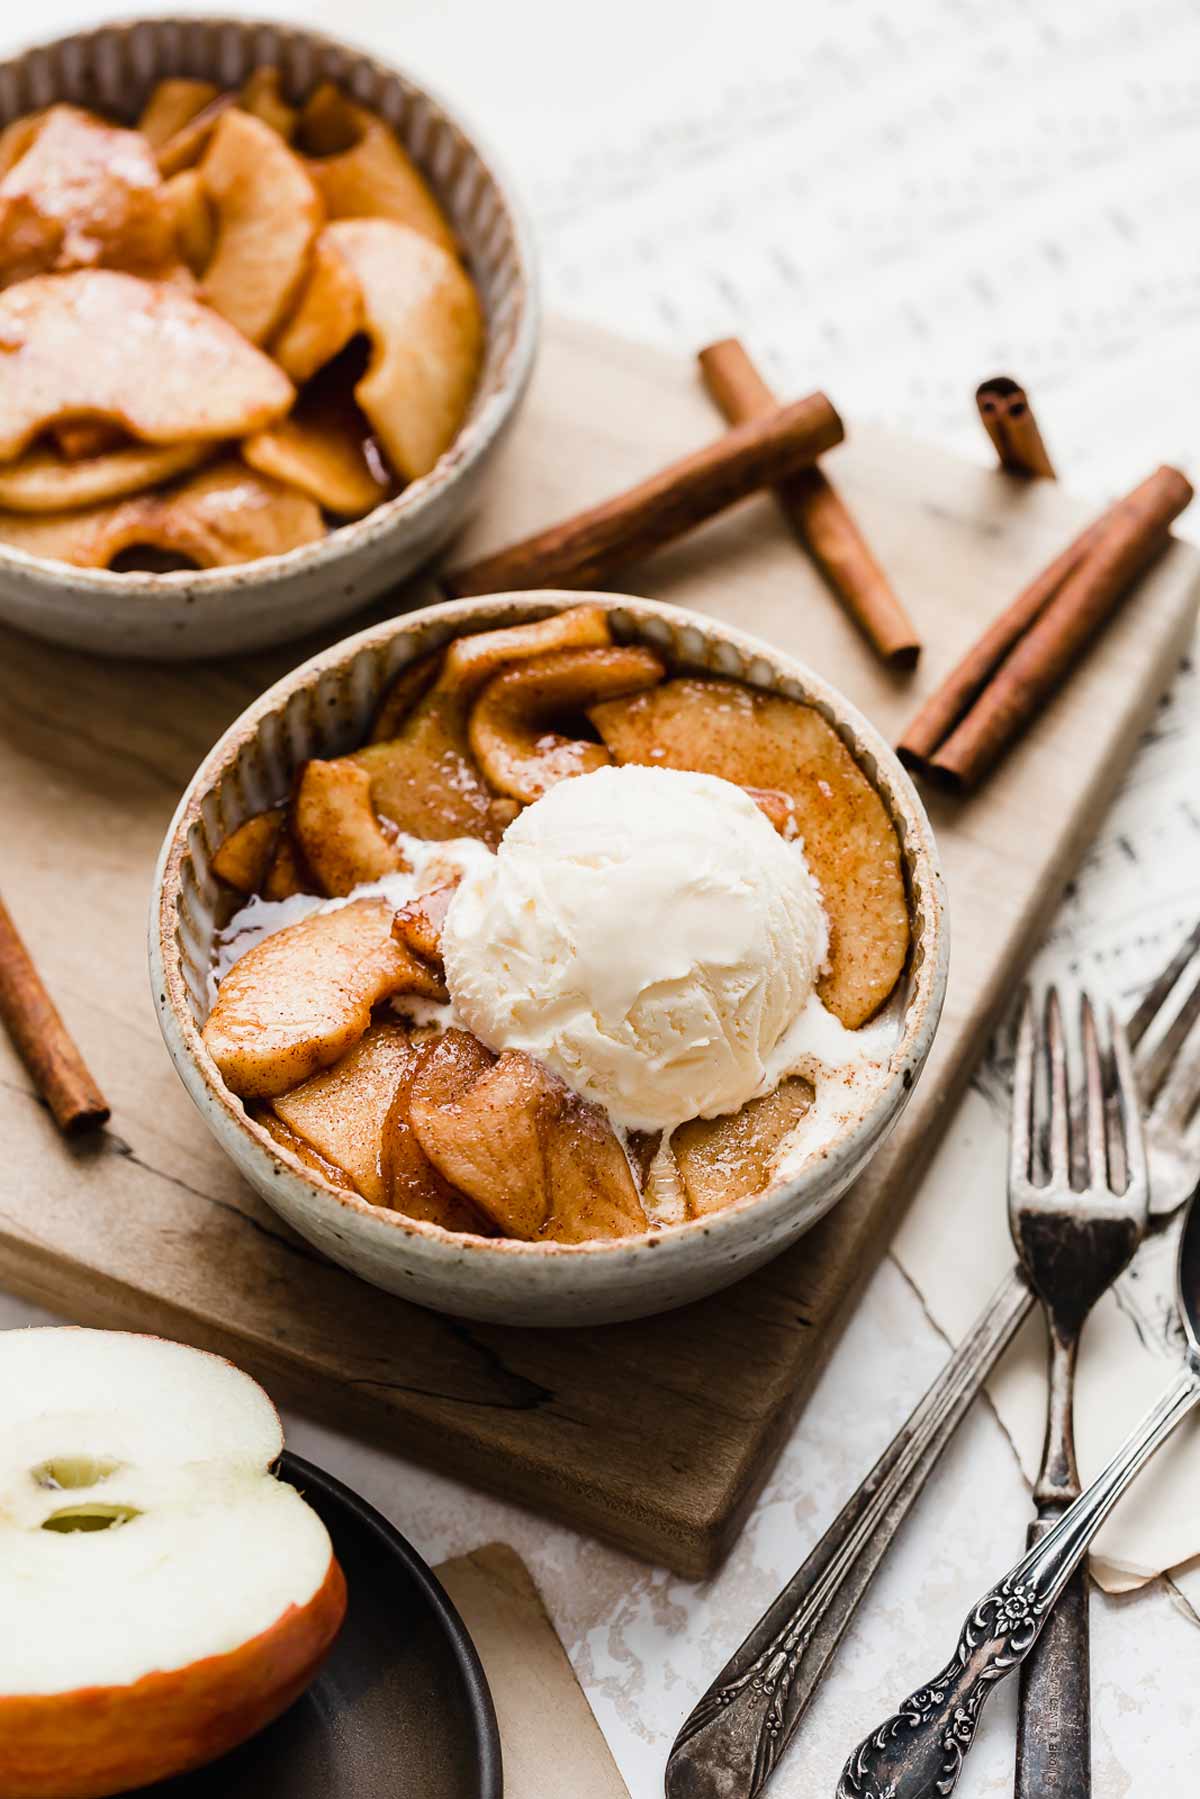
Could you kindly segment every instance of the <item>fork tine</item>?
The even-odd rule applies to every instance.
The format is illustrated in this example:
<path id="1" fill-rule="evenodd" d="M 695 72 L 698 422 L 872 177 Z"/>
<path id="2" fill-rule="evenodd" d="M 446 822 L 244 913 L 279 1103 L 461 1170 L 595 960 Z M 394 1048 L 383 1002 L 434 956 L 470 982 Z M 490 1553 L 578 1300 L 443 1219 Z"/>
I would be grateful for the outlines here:
<path id="1" fill-rule="evenodd" d="M 1089 995 L 1085 992 L 1080 995 L 1080 1024 L 1084 1063 L 1083 1116 L 1087 1159 L 1086 1186 L 1103 1185 L 1110 1179 L 1107 1146 L 1103 1073 L 1094 1010 Z"/>
<path id="2" fill-rule="evenodd" d="M 1113 1010 L 1109 1007 L 1107 1022 L 1112 1051 L 1112 1062 L 1121 1121 L 1123 1151 L 1126 1174 L 1125 1199 L 1131 1203 L 1149 1208 L 1149 1179 L 1137 1083 L 1127 1036 Z"/>
<path id="3" fill-rule="evenodd" d="M 1137 1070 L 1143 1104 L 1153 1110 L 1181 1047 L 1189 1035 L 1200 1014 L 1200 971 L 1196 981 L 1159 1041 L 1138 1059 Z"/>
<path id="4" fill-rule="evenodd" d="M 1199 921 L 1172 960 L 1146 992 L 1125 1027 L 1129 1046 L 1136 1049 L 1156 1015 L 1163 1005 L 1188 964 L 1200 948 L 1200 923 Z"/>
<path id="5" fill-rule="evenodd" d="M 1051 984 L 1046 993 L 1044 1030 L 1045 1052 L 1049 1077 L 1049 1173 L 1051 1181 L 1066 1187 L 1070 1181 L 1069 1107 L 1067 1087 L 1066 1053 L 1061 1008 L 1057 988 Z"/>
<path id="6" fill-rule="evenodd" d="M 1013 1071 L 1009 1178 L 1010 1190 L 1030 1180 L 1032 1173 L 1035 1034 L 1033 997 L 1030 988 L 1026 986 L 1023 996 Z"/>

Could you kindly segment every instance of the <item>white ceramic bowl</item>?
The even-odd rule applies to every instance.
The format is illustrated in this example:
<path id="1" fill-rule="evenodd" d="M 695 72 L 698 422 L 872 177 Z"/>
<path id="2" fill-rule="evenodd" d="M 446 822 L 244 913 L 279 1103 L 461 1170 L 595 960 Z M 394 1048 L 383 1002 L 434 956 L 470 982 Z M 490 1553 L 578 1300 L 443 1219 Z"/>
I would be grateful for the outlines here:
<path id="1" fill-rule="evenodd" d="M 57 101 L 71 101 L 133 123 L 156 80 L 182 74 L 237 87 L 256 66 L 277 65 L 290 95 L 300 99 L 327 78 L 388 121 L 425 174 L 455 228 L 486 313 L 487 341 L 483 371 L 464 427 L 433 471 L 361 520 L 341 526 L 317 543 L 232 568 L 159 574 L 80 570 L 0 545 L 0 620 L 47 640 L 104 655 L 180 660 L 239 653 L 287 641 L 350 614 L 434 556 L 464 522 L 475 502 L 482 478 L 529 382 L 538 334 L 537 284 L 530 231 L 512 191 L 477 142 L 440 102 L 402 73 L 361 51 L 304 29 L 233 19 L 145 19 L 83 31 L 0 63 L 0 124 Z"/>
<path id="2" fill-rule="evenodd" d="M 372 628 L 320 654 L 272 687 L 231 726 L 194 776 L 171 823 L 157 871 L 150 918 L 151 979 L 164 1038 L 177 1070 L 211 1130 L 258 1192 L 312 1244 L 364 1279 L 426 1306 L 470 1318 L 539 1325 L 609 1322 L 671 1309 L 731 1283 L 785 1248 L 834 1205 L 893 1127 L 927 1058 L 943 1000 L 949 951 L 944 897 L 929 823 L 907 775 L 874 729 L 816 674 L 761 641 L 683 610 L 635 598 L 556 591 L 495 596 L 436 605 Z M 401 667 L 458 634 L 542 616 L 582 601 L 606 605 L 618 639 L 648 642 L 673 666 L 739 678 L 813 704 L 836 729 L 883 797 L 901 837 L 914 943 L 897 1005 L 901 1028 L 884 1083 L 863 1109 L 796 1178 L 702 1219 L 628 1239 L 568 1246 L 462 1237 L 380 1208 L 321 1182 L 254 1123 L 224 1084 L 199 1035 L 208 1011 L 207 978 L 215 933 L 232 913 L 231 897 L 210 873 L 211 855 L 231 829 L 287 795 L 294 770 L 306 757 L 339 755 L 365 739 L 378 699 Z"/>

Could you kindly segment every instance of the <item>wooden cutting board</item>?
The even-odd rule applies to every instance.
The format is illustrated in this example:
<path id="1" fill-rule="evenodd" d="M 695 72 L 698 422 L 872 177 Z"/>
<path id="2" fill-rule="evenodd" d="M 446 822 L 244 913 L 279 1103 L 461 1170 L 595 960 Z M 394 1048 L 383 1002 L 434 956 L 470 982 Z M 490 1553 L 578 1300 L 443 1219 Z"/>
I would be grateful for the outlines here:
<path id="1" fill-rule="evenodd" d="M 559 1517 L 692 1577 L 708 1574 L 725 1554 L 948 1118 L 989 1032 L 1191 634 L 1200 588 L 1200 555 L 1176 543 L 1030 738 L 976 800 L 932 806 L 949 888 L 953 947 L 948 1001 L 932 1061 L 895 1136 L 854 1191 L 798 1247 L 730 1291 L 680 1313 L 608 1329 L 536 1333 L 457 1322 L 405 1306 L 320 1260 L 247 1189 L 206 1132 L 167 1062 L 146 988 L 145 917 L 154 858 L 181 789 L 218 734 L 260 690 L 317 644 L 230 663 L 153 668 L 92 661 L 7 634 L 0 638 L 0 886 L 115 1109 L 111 1131 L 77 1148 L 60 1140 L 6 1043 L 0 1044 L 0 1284 L 82 1323 L 148 1328 L 227 1352 L 261 1377 L 279 1399 Z M 1064 543 L 1091 509 L 1049 482 L 1024 483 L 863 427 L 827 462 L 920 624 L 929 646 L 916 678 L 889 677 L 863 647 L 763 496 L 624 578 L 626 588 L 726 617 L 808 659 L 891 735 L 989 617 Z M 577 325 L 551 324 L 534 389 L 462 555 L 483 551 L 611 492 L 714 434 L 715 420 L 688 364 Z M 374 609 L 382 617 L 424 590 Z"/>

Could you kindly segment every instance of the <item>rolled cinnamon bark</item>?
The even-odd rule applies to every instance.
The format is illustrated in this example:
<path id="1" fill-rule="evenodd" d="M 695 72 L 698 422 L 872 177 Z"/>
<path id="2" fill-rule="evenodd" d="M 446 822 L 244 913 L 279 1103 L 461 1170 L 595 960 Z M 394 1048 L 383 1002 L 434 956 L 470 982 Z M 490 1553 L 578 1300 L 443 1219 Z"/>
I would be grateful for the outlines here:
<path id="1" fill-rule="evenodd" d="M 1043 611 L 1066 579 L 1095 546 L 1111 516 L 1112 509 L 1092 524 L 1049 564 L 994 621 L 917 712 L 896 748 L 900 759 L 909 768 L 921 771 L 970 708 L 1007 655 Z"/>
<path id="2" fill-rule="evenodd" d="M 1009 653 L 960 722 L 928 762 L 926 772 L 935 783 L 957 793 L 971 789 L 991 769 L 1039 711 L 1140 574 L 1169 543 L 1169 526 L 1194 497 L 1191 484 L 1179 470 L 1164 465 L 1108 513 L 1094 543 L 1065 577 L 1054 596 Z"/>
<path id="3" fill-rule="evenodd" d="M 839 494 L 818 467 L 792 474 L 775 487 L 775 498 L 834 593 L 880 656 L 893 667 L 911 667 L 917 661 L 922 644 L 913 624 Z M 729 338 L 701 349 L 698 358 L 705 385 L 728 421 L 736 423 L 766 415 L 778 402 L 739 339 Z"/>
<path id="4" fill-rule="evenodd" d="M 68 1136 L 101 1126 L 111 1113 L 49 995 L 7 909 L 0 900 L 0 1016 L 39 1093 L 44 1097 L 60 1129 Z"/>
<path id="5" fill-rule="evenodd" d="M 601 584 L 614 570 L 661 547 L 747 495 L 779 482 L 785 475 L 810 463 L 845 437 L 842 422 L 826 395 L 815 394 L 727 432 L 723 437 L 657 472 L 626 492 L 443 578 L 443 590 L 453 598 L 543 586 L 586 587 Z"/>
<path id="6" fill-rule="evenodd" d="M 976 400 L 981 419 L 996 450 L 1002 467 L 1011 472 L 1052 479 L 1056 476 L 1025 390 L 1009 376 L 996 376 L 980 384 L 976 393 Z"/>

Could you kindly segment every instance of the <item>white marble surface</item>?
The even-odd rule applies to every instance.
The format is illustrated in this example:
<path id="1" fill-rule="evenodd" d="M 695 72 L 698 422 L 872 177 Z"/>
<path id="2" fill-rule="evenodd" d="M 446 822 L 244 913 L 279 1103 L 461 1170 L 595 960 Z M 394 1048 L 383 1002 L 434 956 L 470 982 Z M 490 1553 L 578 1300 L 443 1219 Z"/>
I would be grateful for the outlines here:
<path id="1" fill-rule="evenodd" d="M 589 10 L 550 0 L 309 1 L 306 21 L 380 46 L 460 102 L 500 150 L 526 192 L 542 242 L 549 304 L 685 351 L 731 329 L 746 335 L 785 386 L 824 385 L 849 417 L 874 417 L 985 458 L 969 395 L 982 374 L 1010 368 L 1030 385 L 1061 472 L 1078 489 L 1100 495 L 1128 486 L 1158 460 L 1192 461 L 1200 332 L 1200 8 L 1186 0 L 983 3 L 959 0 L 788 5 L 779 0 L 613 0 Z M 503 1536 L 530 1561 L 635 1799 L 660 1793 L 664 1756 L 682 1714 L 822 1529 L 937 1369 L 947 1348 L 901 1260 L 881 1265 L 731 1562 L 717 1581 L 697 1587 L 299 1420 L 289 1420 L 292 1446 L 330 1466 L 388 1512 L 431 1560 Z M 973 1412 L 873 1589 L 772 1790 L 782 1799 L 829 1793 L 851 1744 L 947 1652 L 966 1604 L 1022 1544 L 1029 1492 L 1009 1440 L 986 1403 Z M 1200 733 L 1200 686 L 1183 680 L 1049 936 L 1041 966 L 1103 975 L 1126 992 L 1165 949 L 1200 897 L 1200 811 L 1193 797 Z M 1123 1599 L 1093 1599 L 1096 1793 L 1103 1799 L 1192 1786 L 1200 1716 L 1200 1576 L 1191 1572 Z M 990 1708 L 959 1791 L 972 1796 L 1011 1791 L 1012 1695 L 1004 1690 Z M 43 36 L 108 9 L 44 0 L 32 30 Z M 0 1324 L 33 1315 L 0 1297 Z M 547 1799 L 568 1789 L 548 1770 Z M 971 1132 L 970 1102 L 953 1131 Z"/>

